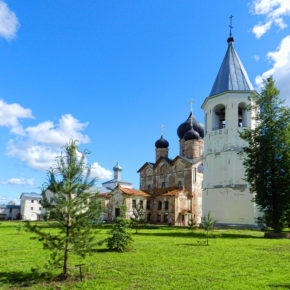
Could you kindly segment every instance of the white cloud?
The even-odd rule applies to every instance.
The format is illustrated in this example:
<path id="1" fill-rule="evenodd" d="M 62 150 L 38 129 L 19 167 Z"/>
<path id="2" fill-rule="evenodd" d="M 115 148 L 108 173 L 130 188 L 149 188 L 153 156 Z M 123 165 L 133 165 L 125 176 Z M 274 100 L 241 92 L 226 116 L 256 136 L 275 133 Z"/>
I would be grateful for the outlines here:
<path id="1" fill-rule="evenodd" d="M 256 55 L 253 56 L 253 57 L 255 61 L 259 61 L 260 60 L 260 56 Z"/>
<path id="2" fill-rule="evenodd" d="M 272 21 L 268 21 L 267 23 L 263 24 L 260 23 L 254 26 L 252 32 L 257 36 L 255 37 L 259 38 L 269 30 L 272 24 Z"/>
<path id="3" fill-rule="evenodd" d="M 55 159 L 60 153 L 61 147 L 71 140 L 77 140 L 81 143 L 89 143 L 89 137 L 81 132 L 87 125 L 87 123 L 81 123 L 71 115 L 68 114 L 61 117 L 57 125 L 50 121 L 46 121 L 35 126 L 27 127 L 24 131 L 25 135 L 9 141 L 7 148 L 7 155 L 18 158 L 23 163 L 29 167 L 38 170 L 47 170 L 54 165 Z"/>
<path id="4" fill-rule="evenodd" d="M 60 155 L 64 145 L 71 140 L 77 140 L 79 144 L 85 144 L 90 142 L 89 136 L 83 133 L 89 122 L 82 123 L 70 114 L 62 115 L 56 124 L 51 121 L 46 121 L 33 126 L 29 126 L 24 129 L 18 120 L 22 118 L 34 118 L 30 109 L 26 109 L 18 104 L 8 104 L 0 99 L 0 127 L 4 126 L 9 128 L 11 133 L 15 134 L 16 136 L 8 142 L 6 149 L 7 149 L 7 155 L 18 159 L 25 165 L 33 169 L 45 171 L 49 169 L 55 165 L 56 157 Z M 112 173 L 99 165 L 96 161 L 92 168 L 92 175 L 101 180 L 111 178 Z M 25 180 L 15 178 L 4 182 L 17 184 L 24 184 Z"/>
<path id="5" fill-rule="evenodd" d="M 5 103 L 1 98 L 0 100 L 0 126 L 4 126 L 10 128 L 12 133 L 23 135 L 24 131 L 22 127 L 19 122 L 19 118 L 20 119 L 34 118 L 30 109 L 26 109 L 16 103 L 10 104 Z"/>
<path id="6" fill-rule="evenodd" d="M 11 178 L 9 179 L 0 181 L 0 184 L 11 185 L 29 185 L 33 186 L 34 184 L 34 178 L 29 179 L 21 178 Z"/>
<path id="7" fill-rule="evenodd" d="M 31 140 L 25 141 L 20 141 L 10 140 L 7 147 L 7 152 L 8 156 L 15 157 L 19 159 L 22 163 L 29 167 L 33 169 L 46 171 L 47 170 L 54 165 L 55 159 L 60 153 L 60 148 L 46 146 L 42 144 L 36 144 L 30 141 Z"/>
<path id="8" fill-rule="evenodd" d="M 281 29 L 287 28 L 287 24 L 284 21 L 283 17 L 290 16 L 290 0 L 253 0 L 250 11 L 255 15 L 263 15 L 267 18 L 264 24 L 260 22 L 259 24 L 255 25 L 252 31 L 258 39 L 263 35 L 270 29 L 273 24 L 277 26 Z"/>
<path id="9" fill-rule="evenodd" d="M 47 145 L 58 146 L 65 145 L 63 144 L 67 143 L 70 139 L 77 140 L 81 143 L 87 144 L 90 141 L 88 136 L 81 133 L 86 127 L 89 123 L 81 123 L 70 114 L 66 114 L 61 117 L 56 127 L 52 121 L 48 121 L 41 123 L 36 126 L 32 127 L 27 127 L 26 131 L 28 134 L 28 138 L 36 142 L 42 143 Z"/>
<path id="10" fill-rule="evenodd" d="M 287 100 L 287 104 L 290 105 L 290 35 L 289 35 L 283 39 L 280 44 L 277 48 L 276 51 L 270 52 L 267 55 L 268 59 L 273 63 L 273 67 L 267 71 L 262 74 L 257 76 L 255 80 L 256 84 L 260 88 L 262 84 L 262 80 L 272 75 L 276 83 L 277 88 L 280 90 L 280 94 L 282 98 Z"/>
<path id="11" fill-rule="evenodd" d="M 19 23 L 17 18 L 14 12 L 10 10 L 6 3 L 5 2 L 1 0 L 0 3 L 0 36 L 8 40 L 14 38 L 19 27 Z"/>
<path id="12" fill-rule="evenodd" d="M 91 175 L 92 177 L 96 177 L 100 180 L 104 180 L 111 179 L 112 177 L 112 172 L 100 166 L 98 162 L 94 162 L 91 167 Z"/>

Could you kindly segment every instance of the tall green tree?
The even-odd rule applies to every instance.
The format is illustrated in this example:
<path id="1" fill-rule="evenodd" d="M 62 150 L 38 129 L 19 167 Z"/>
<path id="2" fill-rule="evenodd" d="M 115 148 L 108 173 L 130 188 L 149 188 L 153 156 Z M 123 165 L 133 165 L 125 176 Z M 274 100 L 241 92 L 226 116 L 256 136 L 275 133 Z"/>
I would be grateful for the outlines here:
<path id="1" fill-rule="evenodd" d="M 244 162 L 246 179 L 250 186 L 250 190 L 253 194 L 253 199 L 263 213 L 267 225 L 273 228 L 275 232 L 281 232 L 284 223 L 290 216 L 290 161 L 289 157 L 290 153 L 290 112 L 288 107 L 284 106 L 282 101 L 279 96 L 279 91 L 275 86 L 274 80 L 270 77 L 264 81 L 264 86 L 260 94 L 250 98 L 252 105 L 248 106 L 250 110 L 254 110 L 255 114 L 256 127 L 253 129 L 245 129 L 239 136 L 249 144 L 244 148 L 245 157 Z"/>
<path id="2" fill-rule="evenodd" d="M 101 211 L 101 207 L 96 198 L 92 198 L 91 188 L 95 183 L 96 179 L 90 177 L 90 168 L 86 162 L 85 153 L 81 152 L 78 147 L 76 141 L 71 141 L 65 146 L 65 150 L 56 160 L 56 167 L 48 171 L 48 181 L 44 186 L 42 193 L 42 204 L 45 211 L 46 218 L 53 221 L 56 229 L 50 232 L 44 231 L 40 226 L 27 223 L 28 229 L 38 235 L 39 240 L 43 242 L 44 248 L 51 251 L 51 264 L 62 267 L 62 275 L 65 279 L 68 275 L 68 265 L 69 255 L 73 253 L 83 257 L 88 253 L 90 253 L 95 245 L 94 228 L 94 221 L 100 218 Z"/>

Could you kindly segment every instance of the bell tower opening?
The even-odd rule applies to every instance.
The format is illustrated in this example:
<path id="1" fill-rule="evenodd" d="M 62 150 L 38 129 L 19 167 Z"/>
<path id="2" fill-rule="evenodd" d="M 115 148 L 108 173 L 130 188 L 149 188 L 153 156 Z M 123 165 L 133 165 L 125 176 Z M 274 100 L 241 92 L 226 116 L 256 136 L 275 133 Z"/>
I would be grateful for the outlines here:
<path id="1" fill-rule="evenodd" d="M 226 127 L 226 121 L 225 106 L 222 104 L 218 104 L 220 105 L 216 105 L 213 110 L 212 125 L 212 130 L 216 130 L 221 129 Z"/>
<path id="2" fill-rule="evenodd" d="M 238 105 L 238 127 L 247 127 L 247 105 L 243 102 Z"/>

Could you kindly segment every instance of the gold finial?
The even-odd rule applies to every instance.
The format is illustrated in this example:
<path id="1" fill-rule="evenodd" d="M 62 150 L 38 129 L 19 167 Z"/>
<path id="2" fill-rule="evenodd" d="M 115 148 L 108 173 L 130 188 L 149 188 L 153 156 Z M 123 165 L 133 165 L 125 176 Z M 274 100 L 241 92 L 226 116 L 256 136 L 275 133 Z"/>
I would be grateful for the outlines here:
<path id="1" fill-rule="evenodd" d="M 161 125 L 161 135 L 163 138 L 164 130 L 165 126 L 163 125 Z"/>
<path id="2" fill-rule="evenodd" d="M 230 26 L 229 24 L 230 30 L 230 37 L 232 37 L 232 28 L 233 30 L 232 22 L 232 18 L 235 16 L 231 15 L 230 15 L 229 19 L 230 17 Z"/>
<path id="3" fill-rule="evenodd" d="M 196 100 L 190 99 L 191 112 L 192 114 L 193 110 L 192 103 L 196 102 L 194 101 Z"/>
<path id="4" fill-rule="evenodd" d="M 191 114 L 190 119 L 191 129 L 193 126 L 193 114 L 192 116 Z"/>

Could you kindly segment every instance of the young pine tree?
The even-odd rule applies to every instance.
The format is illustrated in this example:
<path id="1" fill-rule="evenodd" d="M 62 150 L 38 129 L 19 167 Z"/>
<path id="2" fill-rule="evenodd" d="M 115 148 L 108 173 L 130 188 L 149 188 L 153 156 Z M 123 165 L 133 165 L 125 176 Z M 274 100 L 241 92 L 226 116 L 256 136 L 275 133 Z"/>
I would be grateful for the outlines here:
<path id="1" fill-rule="evenodd" d="M 249 108 L 256 111 L 256 127 L 253 129 L 246 129 L 240 134 L 241 138 L 247 141 L 248 146 L 243 149 L 246 156 L 244 162 L 246 179 L 250 186 L 250 190 L 254 195 L 254 200 L 264 215 L 267 225 L 273 228 L 276 233 L 281 232 L 283 225 L 290 216 L 290 109 L 282 105 L 284 103 L 279 98 L 279 90 L 275 88 L 274 80 L 271 77 L 264 81 L 264 86 L 260 95 L 256 95 L 252 100 L 253 105 Z"/>
<path id="2" fill-rule="evenodd" d="M 191 215 L 188 222 L 188 228 L 189 230 L 193 230 L 196 226 L 196 224 L 192 216 L 193 215 Z"/>
<path id="3" fill-rule="evenodd" d="M 101 244 L 105 242 L 106 242 L 109 250 L 113 251 L 122 252 L 128 251 L 131 248 L 133 240 L 130 233 L 129 232 L 129 220 L 127 220 L 125 216 L 126 210 L 126 206 L 127 205 L 123 204 L 120 209 L 120 214 L 116 219 L 111 231 L 109 232 L 112 236 L 98 243 Z"/>
<path id="4" fill-rule="evenodd" d="M 207 244 L 208 246 L 209 235 L 209 231 L 213 230 L 214 228 L 215 223 L 217 222 L 212 215 L 211 211 L 209 211 L 207 215 L 202 218 L 202 226 L 205 231 L 206 229 L 207 237 Z"/>
<path id="5" fill-rule="evenodd" d="M 35 233 L 43 243 L 44 248 L 51 251 L 51 257 L 50 264 L 57 266 L 62 266 L 62 278 L 68 277 L 68 262 L 70 253 L 78 254 L 82 257 L 91 252 L 95 244 L 94 229 L 93 222 L 100 217 L 101 209 L 100 205 L 96 198 L 91 198 L 90 190 L 96 180 L 95 178 L 90 178 L 90 168 L 87 164 L 84 153 L 80 152 L 75 141 L 72 141 L 65 146 L 64 152 L 56 159 L 56 166 L 48 172 L 48 181 L 43 190 L 42 194 L 43 198 L 42 203 L 47 219 L 54 221 L 55 230 L 50 232 L 44 231 L 41 227 L 27 223 L 28 229 Z"/>
<path id="6" fill-rule="evenodd" d="M 138 230 L 142 228 L 144 226 L 145 222 L 145 215 L 143 207 L 142 207 L 139 205 L 137 205 L 136 208 L 133 209 L 133 214 L 130 219 L 131 219 L 131 226 L 136 232 L 134 233 L 138 234 Z"/>

